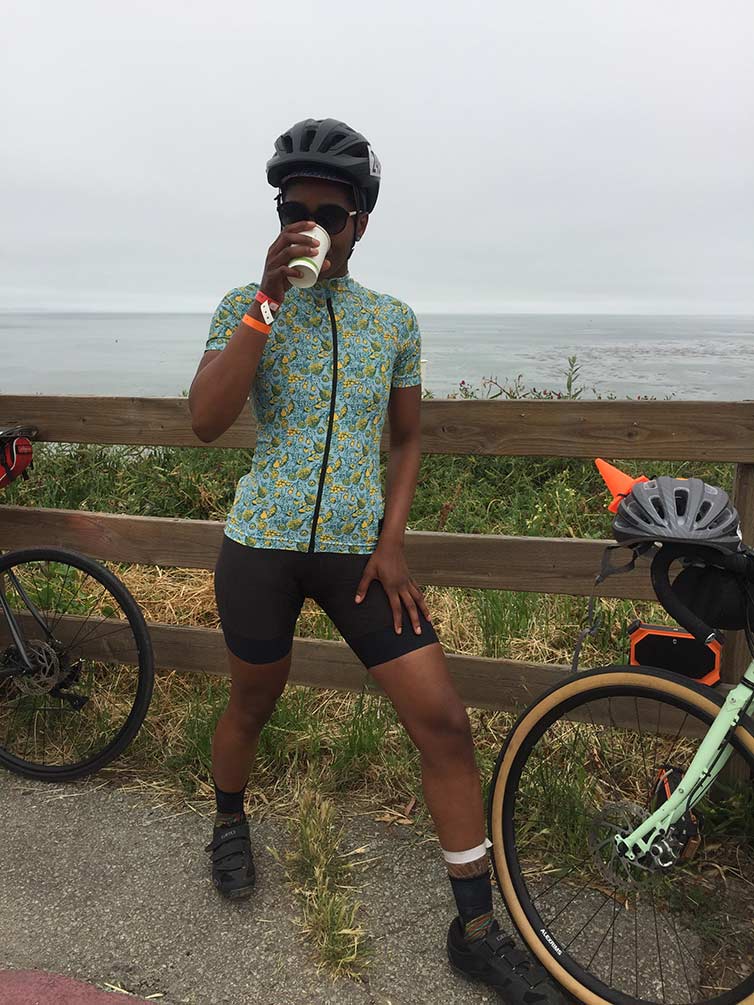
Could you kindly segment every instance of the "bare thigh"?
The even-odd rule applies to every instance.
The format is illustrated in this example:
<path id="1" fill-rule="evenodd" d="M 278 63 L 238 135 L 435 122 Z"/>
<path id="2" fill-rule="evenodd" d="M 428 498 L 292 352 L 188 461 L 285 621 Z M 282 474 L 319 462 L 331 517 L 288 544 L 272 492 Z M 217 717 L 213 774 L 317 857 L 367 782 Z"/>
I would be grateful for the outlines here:
<path id="1" fill-rule="evenodd" d="M 472 743 L 467 713 L 449 673 L 446 657 L 440 643 L 434 643 L 423 648 L 371 668 L 370 673 L 387 695 L 412 739 L 420 750 L 428 750 L 450 740 L 465 746 Z"/>

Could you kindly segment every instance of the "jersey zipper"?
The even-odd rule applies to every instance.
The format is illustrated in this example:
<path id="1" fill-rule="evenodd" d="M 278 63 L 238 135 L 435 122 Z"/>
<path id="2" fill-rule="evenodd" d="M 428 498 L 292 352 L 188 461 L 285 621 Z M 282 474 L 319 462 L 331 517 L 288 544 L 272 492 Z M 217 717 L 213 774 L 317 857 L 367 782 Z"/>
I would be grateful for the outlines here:
<path id="1" fill-rule="evenodd" d="M 331 324 L 333 344 L 332 359 L 332 380 L 330 406 L 327 432 L 317 495 L 312 522 L 312 526 L 308 551 L 313 553 L 315 545 L 316 532 L 327 470 L 334 419 L 337 385 L 338 346 L 337 327 L 331 298 L 329 296 L 326 301 Z"/>

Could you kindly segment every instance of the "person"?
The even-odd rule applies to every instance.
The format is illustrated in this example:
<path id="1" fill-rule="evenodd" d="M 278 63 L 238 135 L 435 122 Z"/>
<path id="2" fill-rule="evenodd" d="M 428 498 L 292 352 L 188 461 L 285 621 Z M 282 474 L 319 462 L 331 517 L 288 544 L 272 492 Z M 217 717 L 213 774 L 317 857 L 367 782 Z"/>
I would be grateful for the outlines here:
<path id="1" fill-rule="evenodd" d="M 349 259 L 363 238 L 380 189 L 381 164 L 365 137 L 337 119 L 299 121 L 277 139 L 266 177 L 275 189 L 280 232 L 269 248 L 260 281 L 230 290 L 216 309 L 189 399 L 193 430 L 205 442 L 212 442 L 234 423 L 251 393 L 257 421 L 257 439 L 251 470 L 239 480 L 215 568 L 215 591 L 231 675 L 230 699 L 213 737 L 212 763 L 217 805 L 210 850 L 214 886 L 228 898 L 246 897 L 254 889 L 255 873 L 244 796 L 259 736 L 288 680 L 295 624 L 305 598 L 314 598 L 388 697 L 420 753 L 423 791 L 444 855 L 458 911 L 447 937 L 447 954 L 454 969 L 502 990 L 510 1002 L 547 1005 L 563 1000 L 543 969 L 513 944 L 494 918 L 480 783 L 468 716 L 455 690 L 424 597 L 411 576 L 404 553 L 404 535 L 420 466 L 420 335 L 414 312 L 400 300 L 364 287 L 349 275 Z M 290 261 L 316 252 L 318 241 L 309 233 L 317 223 L 332 241 L 317 282 L 308 289 L 290 284 L 300 276 Z M 389 417 L 389 451 L 384 502 L 380 483 L 380 444 L 385 415 Z"/>

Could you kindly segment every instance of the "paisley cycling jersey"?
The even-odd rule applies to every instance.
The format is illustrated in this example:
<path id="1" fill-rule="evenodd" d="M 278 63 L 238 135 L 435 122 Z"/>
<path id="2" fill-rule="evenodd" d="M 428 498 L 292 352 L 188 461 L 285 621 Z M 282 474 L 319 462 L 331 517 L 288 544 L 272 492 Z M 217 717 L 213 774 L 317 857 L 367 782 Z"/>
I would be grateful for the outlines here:
<path id="1" fill-rule="evenodd" d="M 224 531 L 232 540 L 252 547 L 310 552 L 371 553 L 377 541 L 382 510 L 379 446 L 391 387 L 406 387 L 420 384 L 420 334 L 412 309 L 395 298 L 370 291 L 348 276 L 320 281 L 309 289 L 290 288 L 276 317 L 257 370 L 250 395 L 257 421 L 257 441 L 250 472 L 240 479 Z M 253 302 L 259 285 L 252 284 L 229 291 L 213 315 L 206 350 L 223 349 Z"/>

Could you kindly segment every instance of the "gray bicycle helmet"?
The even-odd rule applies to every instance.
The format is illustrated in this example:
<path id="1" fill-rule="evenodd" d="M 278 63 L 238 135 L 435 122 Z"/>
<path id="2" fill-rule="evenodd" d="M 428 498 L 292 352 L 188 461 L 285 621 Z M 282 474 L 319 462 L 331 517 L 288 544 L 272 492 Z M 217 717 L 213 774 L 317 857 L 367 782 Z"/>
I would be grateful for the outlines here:
<path id="1" fill-rule="evenodd" d="M 696 478 L 684 479 L 661 476 L 650 481 L 636 484 L 622 501 L 612 524 L 615 539 L 622 544 L 656 543 L 685 543 L 709 546 L 728 553 L 735 552 L 742 548 L 738 514 L 725 491 Z"/>
<path id="2" fill-rule="evenodd" d="M 307 119 L 295 124 L 277 139 L 273 156 L 266 165 L 268 183 L 280 189 L 286 181 L 295 177 L 317 177 L 353 185 L 358 199 L 358 209 L 369 214 L 373 210 L 379 193 L 381 170 L 380 162 L 365 137 L 344 123 L 334 119 L 315 120 Z"/>

